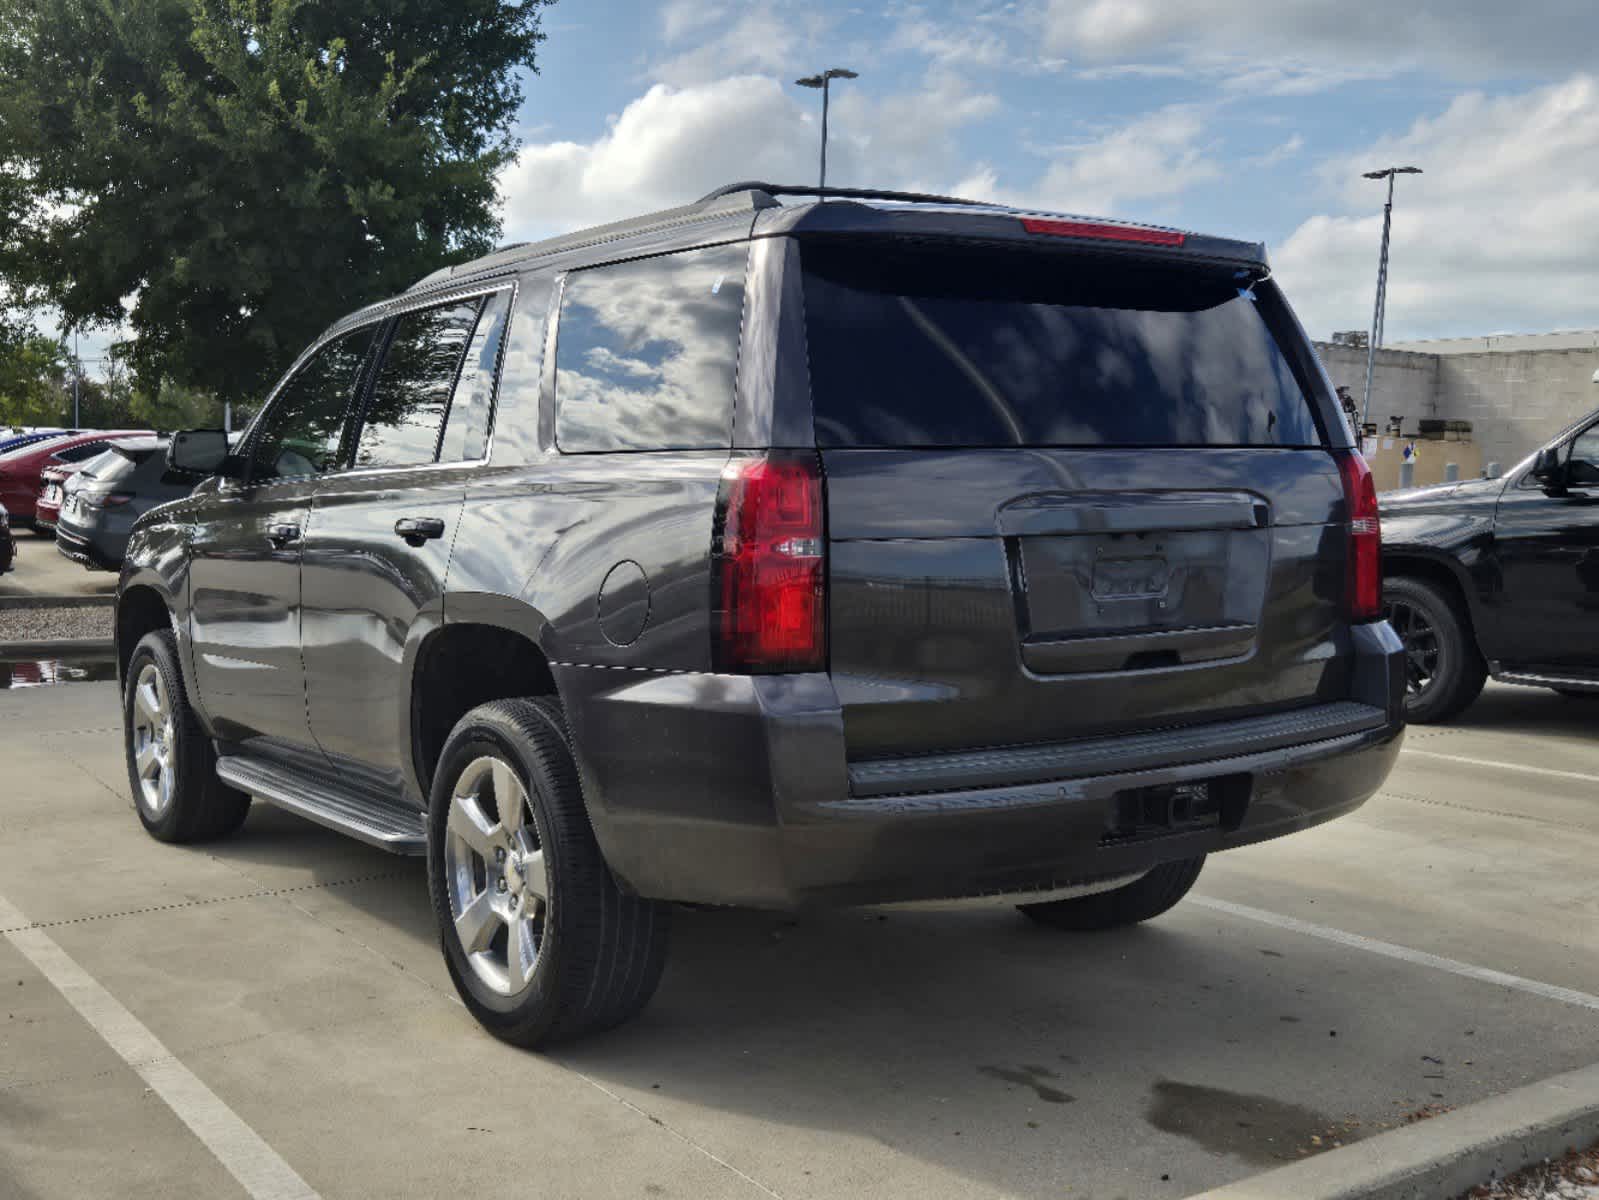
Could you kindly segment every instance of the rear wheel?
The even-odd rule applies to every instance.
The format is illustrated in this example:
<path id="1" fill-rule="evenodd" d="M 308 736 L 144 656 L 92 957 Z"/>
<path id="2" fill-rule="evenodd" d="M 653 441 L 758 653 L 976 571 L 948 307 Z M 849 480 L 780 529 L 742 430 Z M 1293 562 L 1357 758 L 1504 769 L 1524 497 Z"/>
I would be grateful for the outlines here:
<path id="1" fill-rule="evenodd" d="M 1411 577 L 1395 576 L 1385 581 L 1383 595 L 1384 615 L 1404 643 L 1406 654 L 1406 718 L 1413 723 L 1441 722 L 1456 716 L 1474 701 L 1484 686 L 1487 670 L 1456 600 L 1432 583 Z"/>
<path id="2" fill-rule="evenodd" d="M 235 831 L 246 818 L 252 798 L 222 782 L 216 775 L 216 752 L 186 698 L 174 634 L 169 630 L 158 630 L 142 637 L 130 657 L 124 701 L 125 749 L 130 784 L 137 813 L 147 831 L 158 840 L 181 843 L 220 837 Z"/>
<path id="3" fill-rule="evenodd" d="M 1082 932 L 1105 930 L 1133 925 L 1159 916 L 1177 904 L 1193 886 L 1204 864 L 1205 856 L 1162 863 L 1132 883 L 1108 891 L 1062 900 L 1018 906 L 1021 912 L 1037 922 L 1059 929 Z"/>
<path id="4" fill-rule="evenodd" d="M 456 725 L 443 749 L 429 804 L 429 883 L 448 969 L 464 1004 L 489 1031 L 507 1042 L 530 1048 L 619 1025 L 641 1010 L 654 992 L 664 967 L 670 912 L 668 906 L 624 894 L 607 867 L 588 820 L 559 704 L 543 698 L 497 701 L 474 709 Z"/>

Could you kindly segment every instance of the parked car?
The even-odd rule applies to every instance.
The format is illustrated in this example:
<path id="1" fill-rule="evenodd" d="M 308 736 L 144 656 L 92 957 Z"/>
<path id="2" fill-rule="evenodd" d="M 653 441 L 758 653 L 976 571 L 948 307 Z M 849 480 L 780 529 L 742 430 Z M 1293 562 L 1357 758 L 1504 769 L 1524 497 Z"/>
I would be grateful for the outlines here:
<path id="1" fill-rule="evenodd" d="M 139 818 L 155 838 L 179 843 L 235 831 L 256 796 L 381 847 L 425 856 L 447 967 L 468 1009 L 497 1036 L 525 1046 L 617 1025 L 644 1006 L 662 973 L 672 901 L 780 908 L 1001 897 L 1044 924 L 1069 931 L 1123 926 L 1161 914 L 1188 892 L 1209 853 L 1301 830 L 1355 809 L 1383 783 L 1402 742 L 1403 647 L 1381 617 L 1376 495 L 1314 354 L 1255 243 L 894 194 L 742 184 L 692 205 L 449 267 L 337 323 L 300 356 L 233 455 L 217 430 L 176 435 L 169 461 L 213 477 L 137 523 L 120 580 L 116 622 L 129 778 Z"/>
<path id="2" fill-rule="evenodd" d="M 9 513 L 0 505 L 0 575 L 10 571 L 14 565 L 16 550 L 15 541 L 10 526 Z"/>
<path id="3" fill-rule="evenodd" d="M 151 430 L 123 430 L 119 431 L 84 431 L 30 444 L 0 455 L 0 500 L 11 513 L 13 521 L 36 529 L 37 506 L 42 490 L 41 474 L 46 467 L 68 462 L 80 462 L 104 450 L 113 438 L 152 435 Z"/>
<path id="4" fill-rule="evenodd" d="M 1566 696 L 1599 698 L 1599 411 L 1569 427 L 1502 477 L 1387 493 L 1383 496 L 1385 609 L 1407 650 L 1407 713 L 1416 722 L 1441 722 L 1458 715 L 1476 699 L 1489 675 L 1503 682 L 1550 688 Z"/>
<path id="5" fill-rule="evenodd" d="M 36 429 L 32 430 L 18 430 L 0 431 L 0 455 L 27 446 L 62 437 L 78 431 L 73 430 Z"/>
<path id="6" fill-rule="evenodd" d="M 88 462 L 68 482 L 57 532 L 57 548 L 61 554 L 92 569 L 117 570 L 123 561 L 130 533 L 139 517 L 157 506 L 189 494 L 203 476 L 174 469 L 167 463 L 167 438 L 154 437 L 120 439 Z"/>

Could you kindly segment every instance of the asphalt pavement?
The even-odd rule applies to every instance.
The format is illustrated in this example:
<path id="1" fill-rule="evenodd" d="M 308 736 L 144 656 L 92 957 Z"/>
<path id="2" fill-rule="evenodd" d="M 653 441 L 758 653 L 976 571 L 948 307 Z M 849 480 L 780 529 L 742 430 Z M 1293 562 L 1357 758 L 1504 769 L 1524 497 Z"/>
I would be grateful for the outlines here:
<path id="1" fill-rule="evenodd" d="M 786 916 L 732 911 L 680 911 L 668 973 L 651 1009 L 625 1029 L 542 1056 L 513 1050 L 482 1034 L 456 1000 L 438 954 L 420 861 L 396 859 L 259 804 L 238 836 L 212 846 L 176 849 L 147 839 L 131 810 L 114 684 L 91 681 L 0 693 L 0 1196 L 22 1200 L 86 1196 L 992 1197 L 1180 1197 L 1599 1059 L 1599 704 L 1497 686 L 1455 727 L 1414 730 L 1387 789 L 1355 815 L 1306 834 L 1214 857 L 1188 902 L 1139 930 L 1076 937 L 1038 928 L 1010 910 Z"/>

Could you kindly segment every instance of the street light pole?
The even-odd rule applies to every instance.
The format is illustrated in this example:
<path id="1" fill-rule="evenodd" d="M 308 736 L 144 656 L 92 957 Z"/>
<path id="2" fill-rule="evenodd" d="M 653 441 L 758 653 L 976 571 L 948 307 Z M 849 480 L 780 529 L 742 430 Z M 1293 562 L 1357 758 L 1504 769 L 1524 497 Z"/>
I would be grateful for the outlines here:
<path id="1" fill-rule="evenodd" d="M 80 393 L 81 361 L 78 354 L 78 331 L 74 326 L 73 335 L 73 419 L 72 426 L 75 430 L 81 427 L 80 414 Z"/>
<path id="2" fill-rule="evenodd" d="M 844 68 L 831 68 L 821 73 L 796 80 L 797 85 L 821 90 L 823 95 L 819 188 L 825 189 L 830 83 L 834 79 L 858 79 L 858 73 Z"/>
<path id="3" fill-rule="evenodd" d="M 1376 352 L 1380 348 L 1384 332 L 1391 224 L 1395 178 L 1399 174 L 1421 174 L 1421 169 L 1411 166 L 1390 168 L 1364 173 L 1365 178 L 1377 180 L 1386 179 L 1388 184 L 1387 199 L 1385 205 L 1376 294 L 1371 334 L 1368 340 L 1368 357 L 1361 417 L 1361 428 L 1355 431 L 1357 437 L 1363 436 L 1364 427 L 1368 421 L 1373 382 Z"/>

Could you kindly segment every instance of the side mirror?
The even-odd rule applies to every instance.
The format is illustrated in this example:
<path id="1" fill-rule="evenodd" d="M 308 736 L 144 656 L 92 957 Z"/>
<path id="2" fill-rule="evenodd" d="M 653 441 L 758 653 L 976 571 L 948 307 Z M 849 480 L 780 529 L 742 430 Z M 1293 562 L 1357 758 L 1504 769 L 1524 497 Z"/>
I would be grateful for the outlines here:
<path id="1" fill-rule="evenodd" d="M 1559 447 L 1545 447 L 1537 453 L 1530 475 L 1550 490 L 1558 490 L 1564 487 L 1564 470 Z"/>
<path id="2" fill-rule="evenodd" d="M 231 468 L 235 462 L 229 455 L 228 435 L 221 429 L 181 431 L 173 435 L 167 450 L 167 466 L 172 470 L 201 475 L 232 474 Z"/>

